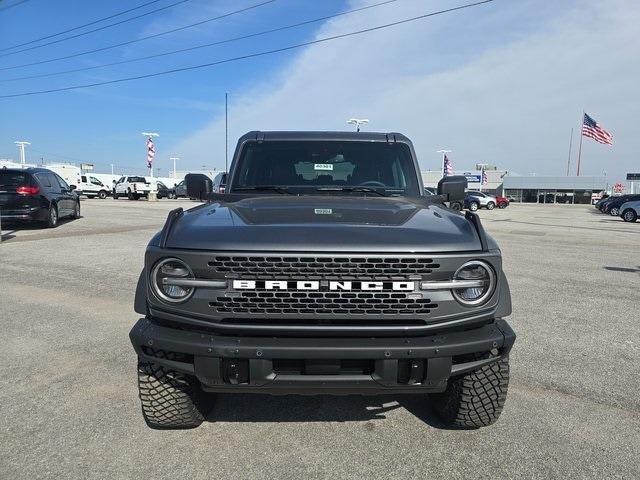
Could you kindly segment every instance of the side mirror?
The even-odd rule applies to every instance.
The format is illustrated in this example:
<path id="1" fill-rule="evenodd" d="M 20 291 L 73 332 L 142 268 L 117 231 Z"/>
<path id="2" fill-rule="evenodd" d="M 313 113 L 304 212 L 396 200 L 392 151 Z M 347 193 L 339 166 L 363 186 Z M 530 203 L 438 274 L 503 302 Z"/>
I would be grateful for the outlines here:
<path id="1" fill-rule="evenodd" d="M 452 202 L 464 200 L 466 193 L 465 193 L 468 183 L 465 176 L 457 175 L 459 176 L 451 176 L 443 177 L 438 183 L 438 195 L 444 195 L 447 201 Z"/>
<path id="2" fill-rule="evenodd" d="M 213 191 L 212 180 L 207 176 L 203 174 L 190 174 L 185 175 L 185 184 L 188 197 L 203 200 Z"/>
<path id="3" fill-rule="evenodd" d="M 69 191 L 72 191 L 76 189 L 76 186 L 74 185 L 70 185 L 69 187 Z"/>

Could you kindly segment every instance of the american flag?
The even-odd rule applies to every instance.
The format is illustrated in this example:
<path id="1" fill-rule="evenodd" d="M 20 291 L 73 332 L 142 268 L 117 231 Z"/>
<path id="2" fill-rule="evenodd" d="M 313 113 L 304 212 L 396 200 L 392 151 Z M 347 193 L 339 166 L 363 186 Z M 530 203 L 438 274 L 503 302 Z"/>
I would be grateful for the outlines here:
<path id="1" fill-rule="evenodd" d="M 453 170 L 453 165 L 451 161 L 448 158 L 446 154 L 444 154 L 443 161 L 443 174 L 445 177 L 448 176 L 453 175 L 454 171 Z"/>
<path id="2" fill-rule="evenodd" d="M 481 183 L 483 186 L 488 184 L 488 178 L 485 170 L 484 169 L 482 170 Z"/>
<path id="3" fill-rule="evenodd" d="M 613 138 L 611 134 L 605 130 L 592 118 L 588 114 L 584 113 L 582 128 L 582 135 L 591 138 L 600 143 L 605 144 L 612 145 L 612 140 Z"/>
<path id="4" fill-rule="evenodd" d="M 153 142 L 152 137 L 148 137 L 147 144 L 147 151 L 148 149 L 147 157 L 147 168 L 152 168 L 153 162 L 153 160 L 155 156 L 155 147 Z"/>

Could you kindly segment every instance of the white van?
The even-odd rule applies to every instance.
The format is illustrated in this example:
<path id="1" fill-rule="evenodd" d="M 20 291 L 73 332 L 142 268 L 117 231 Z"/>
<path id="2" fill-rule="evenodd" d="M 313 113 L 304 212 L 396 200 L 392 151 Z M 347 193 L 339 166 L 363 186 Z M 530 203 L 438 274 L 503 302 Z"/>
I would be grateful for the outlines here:
<path id="1" fill-rule="evenodd" d="M 84 195 L 91 199 L 97 196 L 101 199 L 103 199 L 110 195 L 112 191 L 110 187 L 94 176 L 87 174 L 82 174 L 76 188 L 77 195 Z"/>

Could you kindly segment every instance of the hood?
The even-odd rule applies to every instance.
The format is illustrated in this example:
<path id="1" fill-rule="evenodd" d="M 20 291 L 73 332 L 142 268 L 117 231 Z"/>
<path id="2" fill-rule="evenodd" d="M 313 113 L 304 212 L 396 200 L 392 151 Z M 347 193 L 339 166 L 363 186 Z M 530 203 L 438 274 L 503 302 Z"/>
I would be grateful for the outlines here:
<path id="1" fill-rule="evenodd" d="M 268 196 L 250 197 L 234 203 L 210 203 L 187 211 L 174 223 L 166 243 L 167 248 L 237 251 L 394 252 L 443 252 L 472 251 L 481 249 L 479 237 L 474 227 L 464 216 L 438 205 L 427 205 L 410 199 L 393 197 L 299 196 Z"/>

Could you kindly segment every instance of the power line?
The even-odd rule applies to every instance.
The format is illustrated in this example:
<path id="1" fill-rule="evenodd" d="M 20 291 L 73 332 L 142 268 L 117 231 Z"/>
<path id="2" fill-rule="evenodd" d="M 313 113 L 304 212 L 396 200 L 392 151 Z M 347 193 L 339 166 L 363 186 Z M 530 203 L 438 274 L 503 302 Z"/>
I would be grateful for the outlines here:
<path id="1" fill-rule="evenodd" d="M 192 0 L 179 0 L 179 1 L 139 15 L 125 19 L 84 32 L 73 35 L 42 44 L 29 47 L 11 52 L 0 54 L 0 57 L 8 56 L 44 47 L 62 42 L 106 29 L 134 20 L 156 13 L 187 2 Z"/>
<path id="2" fill-rule="evenodd" d="M 30 0 L 20 0 L 15 3 L 9 5 L 1 6 L 0 7 L 0 11 L 8 10 L 9 9 L 17 6 L 21 4 L 25 3 Z"/>
<path id="3" fill-rule="evenodd" d="M 214 42 L 176 50 L 155 54 L 114 62 L 50 73 L 39 74 L 5 79 L 0 79 L 0 82 L 8 82 L 28 79 L 41 78 L 71 73 L 75 73 L 85 71 L 146 60 L 195 50 L 208 47 L 216 46 L 237 41 L 264 35 L 282 31 L 330 19 L 396 2 L 397 0 L 387 0 L 382 2 L 333 14 L 284 26 L 231 38 Z"/>
<path id="4" fill-rule="evenodd" d="M 80 56 L 103 51 L 131 44 L 183 30 L 195 27 L 203 24 L 241 13 L 275 2 L 276 0 L 265 0 L 260 3 L 254 4 L 244 8 L 236 10 L 201 21 L 191 24 L 139 38 L 100 48 L 60 57 L 24 64 L 5 67 L 0 67 L 0 70 L 8 70 L 54 62 L 55 61 L 78 57 Z M 185 2 L 190 0 L 181 0 Z"/>
<path id="5" fill-rule="evenodd" d="M 234 57 L 208 63 L 179 68 L 158 72 L 100 82 L 91 83 L 44 90 L 34 91 L 5 95 L 0 95 L 0 98 L 11 98 L 73 90 L 78 89 L 120 83 L 149 78 L 186 71 L 194 70 L 257 57 L 279 53 L 326 42 L 372 32 L 438 15 L 466 9 L 472 7 L 490 3 L 495 0 L 484 0 L 477 2 L 441 10 L 373 27 L 337 35 L 322 38 L 275 49 Z"/>
<path id="6" fill-rule="evenodd" d="M 93 25 L 98 23 L 139 9 L 158 2 L 162 0 L 153 0 L 133 8 L 116 13 L 106 17 L 101 18 L 85 24 L 52 34 L 19 44 L 14 45 L 0 49 L 0 52 L 27 45 L 51 38 L 60 35 L 74 31 L 89 26 Z M 18 4 L 14 4 L 14 6 Z M 29 0 L 22 0 L 27 1 Z"/>

